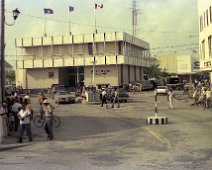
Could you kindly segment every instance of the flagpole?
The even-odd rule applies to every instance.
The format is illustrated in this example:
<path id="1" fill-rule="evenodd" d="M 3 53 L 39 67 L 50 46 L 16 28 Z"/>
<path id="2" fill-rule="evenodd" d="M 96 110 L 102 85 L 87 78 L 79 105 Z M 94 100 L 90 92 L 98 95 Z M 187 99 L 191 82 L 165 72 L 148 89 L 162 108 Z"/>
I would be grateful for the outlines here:
<path id="1" fill-rule="evenodd" d="M 69 14 L 68 15 L 69 15 L 69 34 L 72 35 L 72 32 L 71 32 L 71 23 L 70 23 L 70 9 L 69 9 L 69 11 L 68 11 Z M 69 7 L 70 8 L 70 7 Z"/>
<path id="2" fill-rule="evenodd" d="M 44 37 L 48 36 L 47 35 L 46 30 L 46 15 L 44 13 Z"/>
<path id="3" fill-rule="evenodd" d="M 94 7 L 94 19 L 95 25 L 95 29 L 94 33 L 97 34 L 96 21 L 96 7 Z"/>

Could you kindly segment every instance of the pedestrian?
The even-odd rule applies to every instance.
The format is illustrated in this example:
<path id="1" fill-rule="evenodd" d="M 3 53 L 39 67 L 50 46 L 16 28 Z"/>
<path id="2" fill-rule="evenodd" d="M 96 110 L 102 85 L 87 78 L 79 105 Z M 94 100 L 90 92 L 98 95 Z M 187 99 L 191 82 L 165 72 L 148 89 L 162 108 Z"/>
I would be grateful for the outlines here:
<path id="1" fill-rule="evenodd" d="M 113 101 L 112 102 L 112 107 L 113 109 L 116 102 L 118 103 L 118 107 L 117 105 L 118 109 L 120 107 L 119 98 L 119 90 L 118 92 L 117 88 L 115 88 Z"/>
<path id="2" fill-rule="evenodd" d="M 14 131 L 17 132 L 18 130 L 19 125 L 19 121 L 18 114 L 22 106 L 19 102 L 18 98 L 16 96 L 14 104 L 12 106 L 12 110 L 11 108 L 14 118 L 15 124 Z"/>
<path id="3" fill-rule="evenodd" d="M 107 108 L 107 94 L 104 88 L 102 90 L 102 101 L 101 106 L 102 108 L 105 102 L 106 106 Z"/>
<path id="4" fill-rule="evenodd" d="M 31 114 L 30 110 L 25 106 L 27 105 L 23 103 L 21 109 L 18 114 L 18 116 L 20 120 L 19 138 L 17 142 L 20 143 L 22 143 L 23 136 L 26 129 L 27 135 L 28 136 L 30 143 L 33 140 L 32 137 L 31 127 L 30 122 L 30 118 Z"/>
<path id="5" fill-rule="evenodd" d="M 50 105 L 47 99 L 45 101 L 44 99 L 43 106 L 43 110 L 45 118 L 46 122 L 45 120 L 46 123 L 44 127 L 44 129 L 48 136 L 46 137 L 50 140 L 53 140 L 53 131 L 52 127 L 53 119 L 53 112 L 54 108 Z"/>
<path id="6" fill-rule="evenodd" d="M 211 100 L 211 92 L 209 86 L 206 91 L 206 108 L 212 107 L 210 106 Z"/>
<path id="7" fill-rule="evenodd" d="M 38 102 L 41 107 L 42 107 L 42 105 L 44 101 L 46 98 L 43 91 L 41 91 L 38 96 Z"/>
<path id="8" fill-rule="evenodd" d="M 30 117 L 30 121 L 34 120 L 33 119 L 33 113 L 34 113 L 32 105 L 29 98 L 25 96 L 24 99 L 24 104 L 26 105 L 27 109 L 29 109 L 31 113 Z"/>
<path id="9" fill-rule="evenodd" d="M 170 88 L 167 96 L 168 97 L 169 105 L 169 109 L 173 109 L 173 97 L 174 97 L 172 88 Z"/>

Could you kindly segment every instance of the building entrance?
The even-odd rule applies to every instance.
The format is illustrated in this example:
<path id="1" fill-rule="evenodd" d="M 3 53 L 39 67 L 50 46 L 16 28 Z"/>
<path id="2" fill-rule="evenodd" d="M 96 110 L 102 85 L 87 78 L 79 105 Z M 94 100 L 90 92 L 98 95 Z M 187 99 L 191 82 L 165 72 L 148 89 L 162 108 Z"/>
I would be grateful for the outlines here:
<path id="1" fill-rule="evenodd" d="M 68 86 L 75 87 L 77 87 L 80 82 L 83 81 L 84 81 L 84 67 L 69 67 L 68 69 L 67 67 L 68 82 Z"/>

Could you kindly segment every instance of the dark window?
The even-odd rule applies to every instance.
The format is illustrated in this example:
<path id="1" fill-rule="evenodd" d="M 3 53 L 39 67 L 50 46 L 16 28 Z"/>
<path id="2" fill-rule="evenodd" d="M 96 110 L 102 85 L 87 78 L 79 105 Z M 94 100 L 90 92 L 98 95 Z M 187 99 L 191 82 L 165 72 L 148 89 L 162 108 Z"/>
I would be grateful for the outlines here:
<path id="1" fill-rule="evenodd" d="M 54 72 L 52 71 L 53 72 L 48 72 L 48 76 L 49 78 L 53 78 L 54 76 Z"/>
<path id="2" fill-rule="evenodd" d="M 211 23 L 212 21 L 212 16 L 211 5 L 209 8 L 210 21 Z"/>
<path id="3" fill-rule="evenodd" d="M 208 11 L 207 9 L 206 12 L 206 19 L 207 27 L 209 24 Z"/>
<path id="4" fill-rule="evenodd" d="M 202 43 L 202 58 L 205 59 L 205 40 L 203 40 Z"/>
<path id="5" fill-rule="evenodd" d="M 203 24 L 202 21 L 202 15 L 200 18 L 200 31 L 202 31 Z"/>
<path id="6" fill-rule="evenodd" d="M 209 36 L 208 39 L 208 45 L 209 55 L 211 58 L 211 36 Z"/>
<path id="7" fill-rule="evenodd" d="M 123 47 L 122 42 L 118 42 L 118 54 L 123 54 Z"/>
<path id="8" fill-rule="evenodd" d="M 93 53 L 93 44 L 92 43 L 88 43 L 88 51 L 89 55 L 92 55 Z"/>

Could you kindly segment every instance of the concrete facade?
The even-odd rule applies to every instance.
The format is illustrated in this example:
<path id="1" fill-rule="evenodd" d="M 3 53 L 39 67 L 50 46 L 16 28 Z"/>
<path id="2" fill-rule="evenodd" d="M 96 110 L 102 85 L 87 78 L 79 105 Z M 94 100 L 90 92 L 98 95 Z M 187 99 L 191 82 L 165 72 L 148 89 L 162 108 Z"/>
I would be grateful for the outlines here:
<path id="1" fill-rule="evenodd" d="M 115 32 L 113 33 L 87 34 L 79 35 L 52 37 L 28 38 L 24 38 L 16 39 L 15 43 L 17 48 L 21 48 L 21 54 L 17 55 L 22 57 L 22 59 L 18 58 L 16 64 L 17 68 L 16 73 L 17 77 L 16 84 L 22 84 L 23 88 L 46 88 L 51 86 L 51 84 L 64 84 L 68 86 L 77 84 L 75 83 L 84 80 L 85 85 L 94 84 L 103 84 L 107 83 L 116 86 L 134 81 L 138 81 L 142 80 L 143 67 L 149 67 L 151 63 L 149 48 L 149 44 L 146 42 L 123 32 Z M 93 68 L 95 73 L 93 75 Z"/>
<path id="2" fill-rule="evenodd" d="M 211 46 L 212 40 L 212 31 L 211 33 L 212 27 L 212 0 L 198 0 L 198 8 L 199 26 L 199 51 L 200 63 L 200 67 L 201 71 L 206 71 L 210 73 L 210 80 L 212 80 L 212 44 Z"/>
<path id="3" fill-rule="evenodd" d="M 192 75 L 197 74 L 199 71 L 199 62 L 196 58 L 196 56 L 190 55 L 181 55 L 173 54 L 171 55 L 166 55 L 156 56 L 154 57 L 158 60 L 158 64 L 159 64 L 162 71 L 169 73 L 175 73 L 179 75 L 180 75 L 186 79 L 190 82 L 192 81 Z"/>

